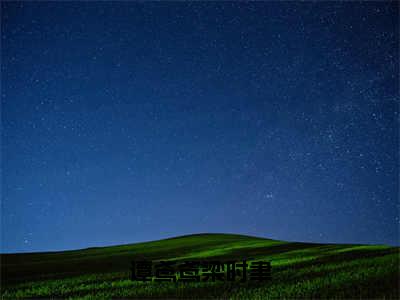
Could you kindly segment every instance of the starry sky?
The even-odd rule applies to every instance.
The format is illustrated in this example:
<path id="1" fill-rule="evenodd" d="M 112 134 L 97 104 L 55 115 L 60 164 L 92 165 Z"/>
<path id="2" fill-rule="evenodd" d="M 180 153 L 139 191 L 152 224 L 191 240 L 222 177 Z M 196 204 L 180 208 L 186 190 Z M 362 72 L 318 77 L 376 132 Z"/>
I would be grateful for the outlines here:
<path id="1" fill-rule="evenodd" d="M 398 2 L 319 2 L 220 2 L 1 2 L 2 188 L 1 208 L 2 252 L 21 252 L 71 249 L 146 241 L 186 234 L 206 232 L 240 233 L 290 241 L 399 244 L 398 159 L 399 91 L 399 35 Z"/>

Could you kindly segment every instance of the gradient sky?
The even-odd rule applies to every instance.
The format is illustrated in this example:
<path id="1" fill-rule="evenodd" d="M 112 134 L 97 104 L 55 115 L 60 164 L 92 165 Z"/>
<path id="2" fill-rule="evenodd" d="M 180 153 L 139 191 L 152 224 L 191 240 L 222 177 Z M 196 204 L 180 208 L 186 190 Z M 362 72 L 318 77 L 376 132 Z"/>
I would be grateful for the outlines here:
<path id="1" fill-rule="evenodd" d="M 398 2 L 301 3 L 297 2 L 220 3 L 206 2 L 167 3 L 111 2 L 1 2 L 2 48 L 2 209 L 2 252 L 57 250 L 137 242 L 200 232 L 239 233 L 292 241 L 399 244 L 398 159 L 399 91 L 399 37 Z"/>

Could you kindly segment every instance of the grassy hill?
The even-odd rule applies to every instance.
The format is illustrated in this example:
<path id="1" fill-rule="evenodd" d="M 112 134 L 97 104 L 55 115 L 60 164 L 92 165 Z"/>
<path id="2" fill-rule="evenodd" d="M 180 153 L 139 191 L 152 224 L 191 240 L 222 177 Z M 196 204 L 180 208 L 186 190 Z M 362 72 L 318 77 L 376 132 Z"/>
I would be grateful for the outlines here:
<path id="1" fill-rule="evenodd" d="M 15 254 L 1 254 L 1 293 L 3 299 L 30 298 L 58 298 L 101 299 L 122 298 L 205 298 L 257 299 L 290 298 L 364 298 L 399 299 L 399 248 L 381 245 L 348 245 L 287 242 L 248 236 L 228 234 L 196 234 L 157 241 L 109 247 L 93 248 L 70 251 Z M 155 261 L 166 260 L 176 261 L 197 260 L 238 260 L 246 259 L 250 261 L 267 260 L 272 262 L 272 281 L 261 283 L 249 281 L 245 283 L 213 282 L 181 283 L 135 282 L 129 279 L 130 262 L 135 259 L 139 260 L 143 259 Z"/>

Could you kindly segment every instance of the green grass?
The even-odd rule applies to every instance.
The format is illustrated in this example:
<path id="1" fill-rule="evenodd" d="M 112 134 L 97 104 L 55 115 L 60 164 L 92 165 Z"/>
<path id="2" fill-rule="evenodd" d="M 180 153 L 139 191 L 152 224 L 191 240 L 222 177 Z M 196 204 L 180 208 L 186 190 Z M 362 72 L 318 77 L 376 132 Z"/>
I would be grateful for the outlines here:
<path id="1" fill-rule="evenodd" d="M 380 245 L 355 245 L 321 244 L 286 242 L 247 236 L 227 234 L 197 234 L 151 242 L 100 248 L 92 248 L 72 251 L 17 254 L 1 254 L 1 299 L 42 298 L 95 299 L 128 298 L 193 298 L 244 299 L 294 299 L 305 298 L 358 299 L 399 299 L 399 248 Z M 129 280 L 129 271 L 130 263 L 133 259 L 164 260 L 180 261 L 185 260 L 260 260 L 270 260 L 272 265 L 272 281 L 257 283 L 249 281 L 245 283 L 210 282 L 188 283 L 142 283 Z"/>

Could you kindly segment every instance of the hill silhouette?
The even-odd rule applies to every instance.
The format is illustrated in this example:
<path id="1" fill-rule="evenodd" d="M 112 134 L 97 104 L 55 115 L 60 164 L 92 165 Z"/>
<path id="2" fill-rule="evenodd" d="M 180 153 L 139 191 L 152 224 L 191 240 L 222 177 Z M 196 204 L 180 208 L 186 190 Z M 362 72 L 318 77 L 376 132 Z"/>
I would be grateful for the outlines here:
<path id="1" fill-rule="evenodd" d="M 251 298 L 261 296 L 279 297 L 326 296 L 333 296 L 337 298 L 383 297 L 396 299 L 399 295 L 398 284 L 399 247 L 380 245 L 322 244 L 312 243 L 290 242 L 233 234 L 211 234 L 203 233 L 182 236 L 147 242 L 106 247 L 99 247 L 56 252 L 1 254 L 2 290 L 2 298 L 35 297 L 76 297 L 105 295 L 109 297 L 154 297 L 193 298 L 226 297 Z M 199 283 L 187 284 L 178 291 L 173 284 L 144 286 L 129 280 L 129 271 L 132 260 L 170 261 L 205 260 L 232 260 L 239 261 L 244 259 L 248 261 L 265 260 L 271 261 L 273 280 L 266 285 L 234 287 L 221 283 Z"/>

